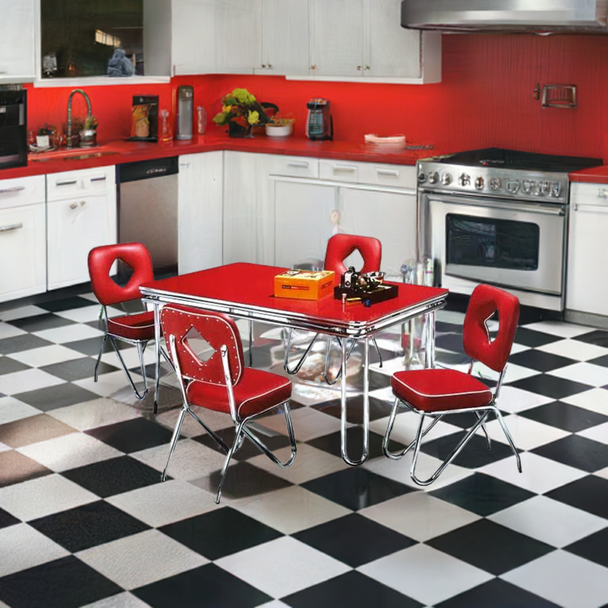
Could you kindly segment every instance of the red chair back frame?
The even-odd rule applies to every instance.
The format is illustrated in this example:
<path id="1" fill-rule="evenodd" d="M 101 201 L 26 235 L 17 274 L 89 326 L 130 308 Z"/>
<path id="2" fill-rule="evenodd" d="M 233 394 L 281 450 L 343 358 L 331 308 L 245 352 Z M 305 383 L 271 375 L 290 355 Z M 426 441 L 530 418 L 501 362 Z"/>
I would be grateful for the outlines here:
<path id="1" fill-rule="evenodd" d="M 504 369 L 511 350 L 518 322 L 520 306 L 518 298 L 510 293 L 489 285 L 482 284 L 477 286 L 472 293 L 465 316 L 463 331 L 463 344 L 466 354 L 470 357 L 481 362 L 495 371 L 500 372 Z M 486 323 L 498 310 L 499 329 L 495 339 L 491 341 Z"/>
<path id="2" fill-rule="evenodd" d="M 95 295 L 101 304 L 107 306 L 141 298 L 139 289 L 140 285 L 154 280 L 152 261 L 148 250 L 142 243 L 132 242 L 96 247 L 89 252 L 88 265 L 92 288 Z M 133 269 L 133 274 L 126 286 L 120 287 L 110 276 L 110 270 L 113 263 L 119 259 Z"/>
<path id="3" fill-rule="evenodd" d="M 164 336 L 166 340 L 171 341 L 171 336 L 175 336 L 175 346 L 178 364 L 182 377 L 210 384 L 226 386 L 220 348 L 224 344 L 228 349 L 228 353 L 231 378 L 233 385 L 238 383 L 243 373 L 244 367 L 243 349 L 238 328 L 232 318 L 221 313 L 199 310 L 177 305 L 165 305 L 161 311 L 161 322 Z M 187 336 L 192 328 L 199 333 L 215 351 L 207 361 L 202 361 L 189 345 Z M 170 356 L 174 357 L 174 353 L 169 349 Z"/>
<path id="4" fill-rule="evenodd" d="M 343 260 L 357 250 L 363 259 L 363 266 L 359 271 L 360 273 L 375 272 L 380 270 L 382 251 L 381 241 L 373 237 L 344 234 L 339 234 L 332 236 L 328 241 L 324 265 L 324 269 L 334 271 L 338 278 L 348 270 Z"/>

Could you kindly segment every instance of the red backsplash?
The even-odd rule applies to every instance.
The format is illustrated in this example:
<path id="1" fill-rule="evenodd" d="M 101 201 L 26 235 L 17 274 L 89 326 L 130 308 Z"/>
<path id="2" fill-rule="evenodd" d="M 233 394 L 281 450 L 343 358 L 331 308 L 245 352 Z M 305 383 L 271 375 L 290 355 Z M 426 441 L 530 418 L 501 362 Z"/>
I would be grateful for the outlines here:
<path id="1" fill-rule="evenodd" d="M 336 140 L 362 141 L 365 133 L 385 135 L 403 133 L 411 144 L 435 144 L 435 150 L 442 153 L 491 146 L 496 146 L 548 153 L 603 157 L 607 94 L 605 81 L 608 73 L 608 36 L 505 34 L 443 35 L 443 79 L 440 84 L 424 85 L 367 84 L 286 80 L 282 77 L 225 75 L 179 77 L 164 85 L 133 85 L 85 87 L 99 122 L 98 136 L 101 140 L 127 138 L 131 127 L 130 109 L 133 94 L 158 94 L 161 107 L 171 108 L 174 91 L 179 84 L 194 85 L 195 105 L 204 105 L 211 119 L 220 108 L 220 98 L 235 87 L 245 87 L 260 100 L 275 102 L 283 113 L 292 113 L 296 120 L 296 135 L 304 136 L 307 100 L 315 96 L 331 100 Z M 68 97 L 72 87 L 30 89 L 28 93 L 28 123 L 32 129 L 45 123 L 65 125 Z M 532 95 L 537 84 L 577 84 L 578 110 L 544 109 Z M 82 102 L 81 96 L 74 96 L 75 113 Z M 210 122 L 208 129 L 214 131 L 221 129 Z"/>

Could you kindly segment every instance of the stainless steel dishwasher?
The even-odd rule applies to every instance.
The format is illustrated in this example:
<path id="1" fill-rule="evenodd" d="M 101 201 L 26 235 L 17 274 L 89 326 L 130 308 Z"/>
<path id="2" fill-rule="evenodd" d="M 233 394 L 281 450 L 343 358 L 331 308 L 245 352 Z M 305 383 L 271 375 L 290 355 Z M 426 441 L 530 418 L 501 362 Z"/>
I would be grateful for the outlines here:
<path id="1" fill-rule="evenodd" d="M 118 203 L 118 242 L 141 242 L 149 249 L 156 277 L 177 272 L 178 250 L 177 246 L 178 156 L 117 165 Z M 119 264 L 118 275 L 119 280 L 127 277 L 131 274 L 126 266 Z"/>

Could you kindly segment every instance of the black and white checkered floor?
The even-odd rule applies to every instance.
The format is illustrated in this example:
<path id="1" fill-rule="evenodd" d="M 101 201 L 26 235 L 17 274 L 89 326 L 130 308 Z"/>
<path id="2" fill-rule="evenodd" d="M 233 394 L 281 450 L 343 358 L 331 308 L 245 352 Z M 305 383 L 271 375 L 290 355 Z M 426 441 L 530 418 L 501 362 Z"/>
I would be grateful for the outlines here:
<path id="1" fill-rule="evenodd" d="M 539 608 L 543 607 L 594 608 L 608 605 L 608 353 L 608 332 L 559 322 L 522 319 L 499 404 L 522 455 L 522 475 L 495 420 L 489 426 L 493 446 L 490 452 L 478 436 L 434 484 L 424 491 L 409 482 L 409 457 L 394 463 L 381 455 L 381 443 L 391 402 L 389 374 L 403 364 L 397 332 L 380 337 L 386 361 L 382 369 L 373 366 L 371 457 L 365 465 L 351 469 L 339 457 L 339 393 L 320 384 L 294 382 L 293 415 L 299 450 L 295 465 L 283 471 L 246 443 L 231 465 L 220 506 L 214 505 L 214 491 L 223 459 L 194 420 L 186 423 L 165 483 L 159 482 L 180 400 L 168 374 L 159 415 L 135 403 L 113 353 L 105 353 L 99 382 L 93 383 L 93 368 L 101 334 L 98 325 L 99 308 L 91 294 L 0 310 L 0 606 L 15 608 L 93 606 L 97 608 L 184 607 L 332 607 Z M 448 365 L 463 363 L 460 311 L 439 311 L 437 331 L 438 361 Z M 421 464 L 426 471 L 457 442 L 467 421 L 440 422 L 427 439 Z M 280 331 L 257 327 L 253 364 L 269 368 L 281 359 Z M 282 416 L 265 418 L 269 444 L 284 455 L 287 449 Z M 354 456 L 360 447 L 360 398 L 352 392 L 349 439 Z M 394 437 L 405 443 L 414 433 L 414 415 L 399 414 Z M 230 427 L 229 421 L 216 414 L 210 419 L 214 428 Z M 129 365 L 137 366 L 134 348 L 124 349 Z"/>

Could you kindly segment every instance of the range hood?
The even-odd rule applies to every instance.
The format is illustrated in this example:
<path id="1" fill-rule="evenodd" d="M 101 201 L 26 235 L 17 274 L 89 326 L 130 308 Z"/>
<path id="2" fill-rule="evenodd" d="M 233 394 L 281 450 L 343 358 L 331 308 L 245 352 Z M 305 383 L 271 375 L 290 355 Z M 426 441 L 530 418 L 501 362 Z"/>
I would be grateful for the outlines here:
<path id="1" fill-rule="evenodd" d="M 496 32 L 515 32 L 608 33 L 608 0 L 402 0 L 401 9 L 401 25 L 408 28 L 419 29 L 430 29 L 457 32 L 491 31 Z"/>

